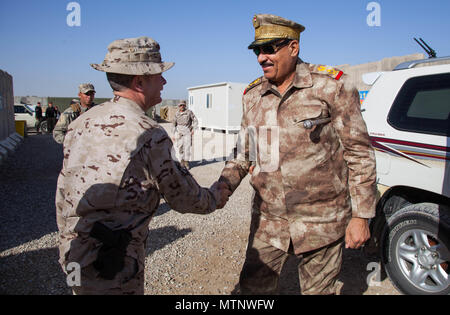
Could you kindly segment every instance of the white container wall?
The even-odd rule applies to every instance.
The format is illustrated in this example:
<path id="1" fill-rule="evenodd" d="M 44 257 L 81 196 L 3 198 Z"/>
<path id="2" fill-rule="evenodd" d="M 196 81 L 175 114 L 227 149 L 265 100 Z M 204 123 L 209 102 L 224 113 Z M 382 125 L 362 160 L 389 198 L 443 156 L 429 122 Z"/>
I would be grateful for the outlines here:
<path id="1" fill-rule="evenodd" d="M 242 116 L 242 96 L 247 84 L 243 83 L 238 83 L 225 82 L 188 88 L 188 108 L 193 111 L 199 121 L 199 127 L 214 130 L 221 130 L 227 133 L 236 132 L 240 129 L 240 125 Z"/>

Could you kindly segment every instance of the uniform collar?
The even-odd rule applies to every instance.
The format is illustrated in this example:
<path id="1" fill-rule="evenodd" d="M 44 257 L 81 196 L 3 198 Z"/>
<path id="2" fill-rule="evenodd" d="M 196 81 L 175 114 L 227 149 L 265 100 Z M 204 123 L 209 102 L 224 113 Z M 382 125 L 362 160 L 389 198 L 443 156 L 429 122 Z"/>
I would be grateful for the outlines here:
<path id="1" fill-rule="evenodd" d="M 312 87 L 313 83 L 310 71 L 308 65 L 298 58 L 296 67 L 296 71 L 291 87 L 293 86 L 297 88 L 303 88 Z M 277 92 L 276 86 L 263 76 L 262 80 L 261 91 L 261 95 L 263 95 L 272 89 Z"/>
<path id="2" fill-rule="evenodd" d="M 139 112 L 140 113 L 145 113 L 144 111 L 137 103 L 130 99 L 126 98 L 122 96 L 117 96 L 117 95 L 111 100 L 113 103 L 117 103 L 122 105 L 126 105 L 131 108 Z"/>
<path id="3" fill-rule="evenodd" d="M 313 85 L 312 77 L 309 68 L 308 64 L 304 63 L 299 57 L 298 59 L 296 69 L 296 74 L 294 78 L 293 85 L 294 86 L 298 88 L 305 88 L 312 87 Z"/>

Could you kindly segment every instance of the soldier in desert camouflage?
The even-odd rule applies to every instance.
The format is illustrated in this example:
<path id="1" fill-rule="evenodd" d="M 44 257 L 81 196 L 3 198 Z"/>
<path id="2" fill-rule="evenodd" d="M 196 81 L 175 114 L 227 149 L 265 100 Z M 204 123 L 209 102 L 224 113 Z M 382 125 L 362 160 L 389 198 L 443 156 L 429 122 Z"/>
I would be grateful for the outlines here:
<path id="1" fill-rule="evenodd" d="M 200 187 L 188 171 L 171 158 L 173 145 L 166 131 L 144 113 L 153 106 L 161 102 L 160 92 L 166 82 L 161 73 L 173 67 L 173 63 L 162 62 L 158 43 L 147 36 L 114 41 L 109 45 L 107 54 L 103 63 L 91 65 L 97 70 L 106 72 L 115 96 L 111 101 L 96 106 L 76 119 L 70 126 L 65 138 L 63 167 L 58 179 L 56 200 L 57 222 L 60 233 L 60 262 L 65 272 L 69 263 L 77 263 L 81 268 L 80 286 L 72 287 L 74 294 L 144 294 L 144 273 L 145 251 L 149 223 L 158 206 L 162 195 L 173 209 L 183 213 L 208 214 L 223 206 L 229 196 L 224 184 L 214 183 L 210 189 Z"/>
<path id="2" fill-rule="evenodd" d="M 255 52 L 264 74 L 249 85 L 243 94 L 243 114 L 236 158 L 227 162 L 219 180 L 226 183 L 231 191 L 235 190 L 246 175 L 251 172 L 251 183 L 255 191 L 253 199 L 250 232 L 245 262 L 240 277 L 240 294 L 272 294 L 277 292 L 280 271 L 289 254 L 296 254 L 301 260 L 298 267 L 302 294 L 339 294 L 342 285 L 337 279 L 341 268 L 343 244 L 348 248 L 359 248 L 370 236 L 367 220 L 375 215 L 376 187 L 375 159 L 365 124 L 361 115 L 358 91 L 349 83 L 349 78 L 341 71 L 328 66 L 304 63 L 298 56 L 300 33 L 305 29 L 302 25 L 274 15 L 263 14 L 254 16 L 255 40 L 248 48 Z"/>
<path id="3" fill-rule="evenodd" d="M 62 144 L 64 140 L 65 135 L 68 129 L 69 124 L 77 118 L 83 113 L 95 106 L 94 99 L 96 92 L 94 86 L 90 83 L 84 83 L 79 85 L 79 91 L 78 95 L 80 99 L 80 101 L 73 99 L 70 105 L 61 115 L 53 131 L 53 137 L 56 142 Z"/>
<path id="4" fill-rule="evenodd" d="M 194 129 L 196 129 L 198 125 L 198 121 L 194 114 L 191 110 L 186 109 L 186 102 L 182 101 L 179 105 L 179 109 L 176 113 L 172 123 L 172 133 L 175 137 L 176 134 L 176 145 L 181 159 L 180 163 L 188 169 L 191 167 L 189 163 L 191 155 L 192 141 L 192 137 L 194 133 Z"/>

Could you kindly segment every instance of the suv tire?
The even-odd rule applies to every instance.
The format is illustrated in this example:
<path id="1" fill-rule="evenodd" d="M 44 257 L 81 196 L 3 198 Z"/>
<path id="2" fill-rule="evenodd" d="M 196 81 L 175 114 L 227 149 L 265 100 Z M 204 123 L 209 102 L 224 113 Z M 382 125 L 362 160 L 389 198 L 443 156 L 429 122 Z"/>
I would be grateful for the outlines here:
<path id="1" fill-rule="evenodd" d="M 44 133 L 48 133 L 48 128 L 47 121 L 42 121 L 40 125 L 41 132 Z"/>
<path id="2" fill-rule="evenodd" d="M 421 203 L 407 206 L 395 213 L 388 219 L 382 238 L 382 259 L 386 272 L 396 288 L 405 294 L 423 295 L 434 294 L 450 294 L 449 266 L 450 230 L 450 220 L 448 208 L 444 206 L 430 203 Z"/>

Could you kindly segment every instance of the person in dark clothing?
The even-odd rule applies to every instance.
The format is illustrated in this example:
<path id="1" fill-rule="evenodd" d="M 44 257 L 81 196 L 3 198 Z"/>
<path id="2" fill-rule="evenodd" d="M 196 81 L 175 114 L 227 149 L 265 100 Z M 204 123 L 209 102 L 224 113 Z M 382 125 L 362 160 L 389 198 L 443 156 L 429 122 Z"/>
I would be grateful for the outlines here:
<path id="1" fill-rule="evenodd" d="M 36 130 L 39 135 L 40 132 L 40 126 L 43 120 L 43 114 L 41 104 L 42 103 L 38 102 L 36 107 L 35 110 L 35 116 L 36 120 L 35 124 Z"/>
<path id="2" fill-rule="evenodd" d="M 49 102 L 48 106 L 45 113 L 46 118 L 47 122 L 47 131 L 48 133 L 52 133 L 54 128 L 56 124 L 56 117 L 57 113 L 54 107 L 52 102 Z"/>

